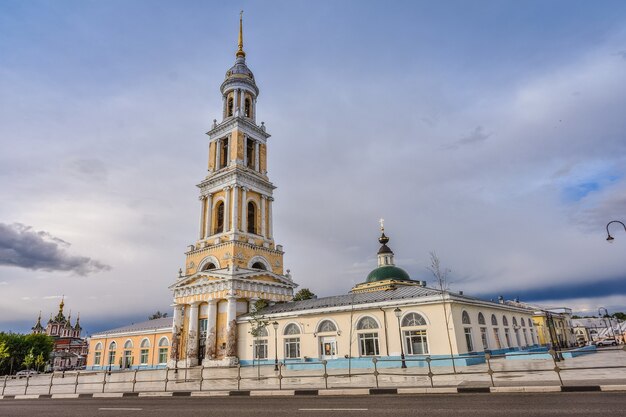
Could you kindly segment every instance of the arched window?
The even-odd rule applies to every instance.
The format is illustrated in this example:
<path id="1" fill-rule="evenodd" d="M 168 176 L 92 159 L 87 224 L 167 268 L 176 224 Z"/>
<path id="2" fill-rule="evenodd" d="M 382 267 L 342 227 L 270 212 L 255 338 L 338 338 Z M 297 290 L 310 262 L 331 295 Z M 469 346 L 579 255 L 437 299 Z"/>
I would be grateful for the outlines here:
<path id="1" fill-rule="evenodd" d="M 526 323 L 524 318 L 522 316 L 521 321 L 521 326 L 524 327 L 526 326 Z"/>
<path id="2" fill-rule="evenodd" d="M 495 315 L 496 314 L 492 314 L 491 319 L 491 324 L 495 326 L 499 325 L 498 324 L 497 319 Z"/>
<path id="3" fill-rule="evenodd" d="M 253 340 L 253 346 L 254 346 L 253 350 L 254 358 L 258 360 L 268 359 L 268 341 L 267 339 L 269 335 L 268 331 L 266 327 L 258 327 L 257 330 L 256 335 Z"/>
<path id="4" fill-rule="evenodd" d="M 478 317 L 478 323 L 481 325 L 485 325 L 486 323 L 484 316 L 481 312 L 479 312 Z"/>
<path id="5" fill-rule="evenodd" d="M 509 325 L 508 320 L 506 316 L 503 316 L 502 320 L 503 324 L 503 326 L 507 326 Z"/>
<path id="6" fill-rule="evenodd" d="M 167 361 L 168 352 L 169 344 L 169 339 L 166 337 L 162 337 L 159 341 L 158 345 L 159 347 L 159 364 L 165 364 Z"/>
<path id="7" fill-rule="evenodd" d="M 468 311 L 463 311 L 462 314 L 462 323 L 465 324 L 471 324 L 471 321 L 468 313 L 466 312 Z"/>
<path id="8" fill-rule="evenodd" d="M 266 327 L 259 327 L 258 330 L 257 337 L 268 337 L 268 331 Z"/>
<path id="9" fill-rule="evenodd" d="M 108 361 L 108 365 L 114 365 L 115 361 L 116 351 L 117 345 L 115 341 L 112 341 L 109 345 Z"/>
<path id="10" fill-rule="evenodd" d="M 407 327 L 424 326 L 427 324 L 425 319 L 424 318 L 424 317 L 417 313 L 413 312 L 412 312 L 410 313 L 409 313 L 403 318 L 402 323 L 402 327 Z"/>
<path id="11" fill-rule="evenodd" d="M 257 234 L 256 229 L 256 207 L 254 203 L 255 202 L 250 201 L 247 205 L 247 232 L 250 233 Z"/>
<path id="12" fill-rule="evenodd" d="M 131 349 L 133 348 L 133 344 L 131 340 L 130 339 L 126 341 L 124 345 L 124 349 Z"/>
<path id="13" fill-rule="evenodd" d="M 251 138 L 247 138 L 246 141 L 246 166 L 251 169 L 253 169 L 255 164 L 255 156 L 254 152 L 255 146 L 254 142 Z"/>
<path id="14" fill-rule="evenodd" d="M 518 325 L 518 323 L 516 317 L 513 317 L 512 320 L 513 326 L 517 327 Z"/>
<path id="15" fill-rule="evenodd" d="M 101 350 L 102 350 L 102 346 L 103 346 L 101 342 L 98 342 L 95 347 L 95 349 L 96 351 Z"/>
<path id="16" fill-rule="evenodd" d="M 140 356 L 140 364 L 142 365 L 146 365 L 148 364 L 149 354 L 150 343 L 148 339 L 144 338 L 141 342 L 140 347 L 141 347 Z"/>
<path id="17" fill-rule="evenodd" d="M 228 98 L 227 103 L 227 116 L 229 117 L 233 116 L 233 105 L 234 101 L 232 96 Z"/>
<path id="18" fill-rule="evenodd" d="M 266 266 L 261 262 L 256 262 L 251 265 L 252 269 L 265 270 L 266 270 Z"/>
<path id="19" fill-rule="evenodd" d="M 324 320 L 319 324 L 317 332 L 336 332 L 337 330 L 336 326 L 335 325 L 332 321 L 328 320 Z"/>
<path id="20" fill-rule="evenodd" d="M 284 335 L 298 335 L 300 334 L 300 330 L 298 326 L 296 324 L 292 323 L 288 325 L 287 325 L 284 330 Z"/>
<path id="21" fill-rule="evenodd" d="M 529 319 L 528 322 L 528 327 L 533 327 L 533 323 L 531 319 Z"/>
<path id="22" fill-rule="evenodd" d="M 285 327 L 284 331 L 284 335 L 291 336 L 284 339 L 284 356 L 291 359 L 300 357 L 300 329 L 295 323 L 291 323 Z"/>
<path id="23" fill-rule="evenodd" d="M 378 329 L 379 327 L 377 322 L 371 317 L 364 317 L 358 321 L 357 326 L 357 330 L 361 330 Z"/>
<path id="24" fill-rule="evenodd" d="M 101 351 L 103 346 L 101 342 L 98 342 L 95 347 L 94 360 L 94 365 L 101 365 L 101 361 L 102 353 Z"/>
<path id="25" fill-rule="evenodd" d="M 218 168 L 223 168 L 227 166 L 228 164 L 229 150 L 228 152 L 229 146 L 229 141 L 228 137 L 221 139 L 220 160 L 220 167 Z"/>
<path id="26" fill-rule="evenodd" d="M 133 364 L 133 351 L 132 353 L 133 344 L 131 340 L 130 339 L 125 342 L 124 346 L 123 357 L 123 361 L 122 365 L 124 368 L 128 368 L 132 366 Z"/>
<path id="27" fill-rule="evenodd" d="M 244 102 L 244 111 L 245 117 L 251 117 L 251 102 L 249 98 L 246 98 Z"/>
<path id="28" fill-rule="evenodd" d="M 214 269 L 216 269 L 216 265 L 212 262 L 209 262 L 202 267 L 202 271 L 206 271 Z"/>
<path id="29" fill-rule="evenodd" d="M 216 228 L 215 233 L 222 233 L 224 230 L 224 203 L 221 201 L 217 203 L 216 210 Z"/>
<path id="30" fill-rule="evenodd" d="M 113 341 L 109 344 L 109 348 L 110 352 L 112 350 L 116 350 L 117 346 L 116 342 L 114 341 Z"/>

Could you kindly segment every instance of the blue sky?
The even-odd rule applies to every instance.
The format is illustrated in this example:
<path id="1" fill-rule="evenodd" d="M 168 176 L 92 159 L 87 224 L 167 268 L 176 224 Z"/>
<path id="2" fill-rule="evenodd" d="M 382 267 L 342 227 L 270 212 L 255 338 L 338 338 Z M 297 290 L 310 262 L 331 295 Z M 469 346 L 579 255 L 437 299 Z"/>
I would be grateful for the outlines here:
<path id="1" fill-rule="evenodd" d="M 270 131 L 269 176 L 277 186 L 274 223 L 276 240 L 286 248 L 285 262 L 297 282 L 321 295 L 344 293 L 375 266 L 377 219 L 384 216 L 398 264 L 416 279 L 430 280 L 426 267 L 432 250 L 452 272 L 452 289 L 489 297 L 502 295 L 593 312 L 601 305 L 613 310 L 626 310 L 626 235 L 615 229 L 614 245 L 605 243 L 604 226 L 611 219 L 626 220 L 626 117 L 626 2 L 452 2 L 285 2 L 33 1 L 3 1 L 0 5 L 0 189 L 3 195 L 0 216 L 0 329 L 27 330 L 39 310 L 52 314 L 62 295 L 90 332 L 141 319 L 158 309 L 167 310 L 172 299 L 167 287 L 184 261 L 184 249 L 196 236 L 198 209 L 196 184 L 205 174 L 206 132 L 220 112 L 219 84 L 234 60 L 239 9 L 244 9 L 246 59 L 261 89 L 258 112 Z"/>

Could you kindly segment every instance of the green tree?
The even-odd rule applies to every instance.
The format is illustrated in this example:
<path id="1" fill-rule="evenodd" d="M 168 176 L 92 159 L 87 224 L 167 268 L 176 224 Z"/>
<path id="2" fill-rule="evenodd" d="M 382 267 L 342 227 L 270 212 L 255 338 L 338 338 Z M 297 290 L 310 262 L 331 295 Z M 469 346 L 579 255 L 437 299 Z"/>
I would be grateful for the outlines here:
<path id="1" fill-rule="evenodd" d="M 10 357 L 10 355 L 8 347 L 4 341 L 0 341 L 0 365 L 2 365 L 6 359 Z"/>
<path id="2" fill-rule="evenodd" d="M 37 371 L 39 371 L 45 366 L 46 362 L 43 353 L 39 353 L 35 359 L 35 361 L 34 363 L 36 367 Z"/>
<path id="3" fill-rule="evenodd" d="M 307 288 L 302 288 L 302 289 L 298 291 L 295 295 L 293 299 L 293 301 L 301 301 L 311 299 L 316 297 L 316 295 Z"/>
<path id="4" fill-rule="evenodd" d="M 617 312 L 612 315 L 612 316 L 617 319 L 622 321 L 626 321 L 626 313 L 622 312 Z"/>
<path id="5" fill-rule="evenodd" d="M 3 361 L 0 360 L 0 375 L 5 374 L 14 373 L 25 367 L 24 362 L 28 354 L 32 352 L 34 358 L 40 354 L 46 359 L 49 358 L 54 346 L 54 342 L 52 338 L 44 334 L 34 334 L 26 335 L 14 333 L 0 333 L 0 344 L 4 344 L 8 351 L 9 357 Z"/>
<path id="6" fill-rule="evenodd" d="M 23 365 L 28 369 L 30 370 L 32 366 L 35 362 L 35 356 L 33 352 L 33 348 L 31 348 L 31 349 L 27 355 L 25 357 L 23 361 Z"/>

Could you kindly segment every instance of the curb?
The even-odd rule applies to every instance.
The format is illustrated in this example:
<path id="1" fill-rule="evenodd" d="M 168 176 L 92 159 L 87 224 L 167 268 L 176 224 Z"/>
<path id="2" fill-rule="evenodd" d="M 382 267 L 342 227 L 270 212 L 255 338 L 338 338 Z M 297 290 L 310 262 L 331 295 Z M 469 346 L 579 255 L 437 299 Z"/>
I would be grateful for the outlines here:
<path id="1" fill-rule="evenodd" d="M 488 393 L 530 393 L 553 392 L 615 392 L 626 391 L 626 385 L 570 385 L 568 386 L 521 386 L 499 387 L 445 387 L 423 388 L 368 388 L 334 389 L 276 390 L 268 390 L 212 391 L 188 391 L 154 392 L 98 393 L 70 394 L 21 394 L 0 396 L 0 400 L 61 399 L 151 397 L 203 397 L 226 396 L 252 396 L 256 397 L 285 396 L 344 396 L 430 394 L 465 394 Z"/>

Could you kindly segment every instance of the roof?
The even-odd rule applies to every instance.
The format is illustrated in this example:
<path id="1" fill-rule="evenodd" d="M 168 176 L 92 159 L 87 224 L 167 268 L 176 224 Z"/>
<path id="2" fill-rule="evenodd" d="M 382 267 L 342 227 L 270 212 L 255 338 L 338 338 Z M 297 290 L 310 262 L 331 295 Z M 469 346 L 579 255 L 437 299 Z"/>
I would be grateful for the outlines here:
<path id="1" fill-rule="evenodd" d="M 403 270 L 403 269 L 393 265 L 385 265 L 377 268 L 371 271 L 366 278 L 366 282 L 373 282 L 391 279 L 402 281 L 410 281 L 410 277 L 407 272 Z"/>
<path id="2" fill-rule="evenodd" d="M 432 288 L 413 286 L 402 286 L 392 290 L 345 294 L 345 295 L 334 296 L 291 302 L 277 304 L 265 308 L 260 311 L 264 314 L 270 314 L 333 307 L 372 303 L 393 300 L 409 299 L 439 295 L 440 291 Z"/>
<path id="3" fill-rule="evenodd" d="M 173 320 L 171 317 L 167 317 L 132 324 L 117 328 L 96 333 L 93 336 L 108 334 L 118 334 L 131 332 L 146 331 L 155 330 L 172 326 Z"/>

